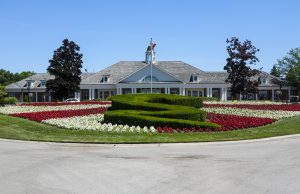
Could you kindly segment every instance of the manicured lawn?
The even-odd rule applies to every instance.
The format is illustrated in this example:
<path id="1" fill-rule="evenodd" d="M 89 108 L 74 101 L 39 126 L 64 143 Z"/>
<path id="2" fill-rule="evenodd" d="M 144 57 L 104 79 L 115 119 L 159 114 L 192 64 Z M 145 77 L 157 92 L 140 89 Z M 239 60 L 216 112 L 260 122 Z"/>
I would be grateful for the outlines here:
<path id="1" fill-rule="evenodd" d="M 84 131 L 68 130 L 44 124 L 23 119 L 0 114 L 0 138 L 24 140 L 40 141 L 63 142 L 101 143 L 156 143 L 179 142 L 196 142 L 219 141 L 239 140 L 248 139 L 262 138 L 276 136 L 295 134 L 300 133 L 300 116 L 280 120 L 272 124 L 261 127 L 253 128 L 252 129 L 209 133 L 184 133 L 162 134 L 147 134 L 125 133 L 112 133 L 92 131 Z"/>

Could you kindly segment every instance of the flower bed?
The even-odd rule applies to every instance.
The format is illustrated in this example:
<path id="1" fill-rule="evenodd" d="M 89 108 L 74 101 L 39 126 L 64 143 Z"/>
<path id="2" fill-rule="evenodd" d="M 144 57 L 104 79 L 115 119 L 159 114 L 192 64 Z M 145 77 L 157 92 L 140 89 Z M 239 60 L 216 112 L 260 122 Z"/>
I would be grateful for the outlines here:
<path id="1" fill-rule="evenodd" d="M 207 112 L 212 113 L 229 115 L 233 115 L 251 117 L 257 117 L 262 118 L 279 119 L 291 117 L 295 116 L 300 115 L 300 111 L 285 111 L 265 110 L 255 110 L 249 109 L 235 108 L 219 107 L 213 108 L 201 108 Z"/>
<path id="2" fill-rule="evenodd" d="M 26 113 L 18 113 L 12 114 L 12 116 L 17 117 L 23 118 L 31 120 L 40 122 L 44 120 L 56 118 L 63 118 L 67 117 L 80 116 L 94 114 L 104 113 L 107 109 L 108 108 L 102 107 L 98 108 L 85 109 L 73 110 L 67 110 L 49 111 L 40 112 Z"/>
<path id="3" fill-rule="evenodd" d="M 205 107 L 201 109 L 207 112 L 207 121 L 220 125 L 220 128 L 180 127 L 157 126 L 156 128 L 149 126 L 144 127 L 136 126 L 131 126 L 124 124 L 118 124 L 104 123 L 104 113 L 111 104 L 110 102 L 98 102 L 87 102 L 63 103 L 35 103 L 25 104 L 18 106 L 10 106 L 0 107 L 0 113 L 6 114 L 61 127 L 69 129 L 84 130 L 95 130 L 107 132 L 122 133 L 122 132 L 143 133 L 160 133 L 193 132 L 201 132 L 224 131 L 249 128 L 261 126 L 269 124 L 277 120 L 300 115 L 300 104 L 295 104 L 271 103 L 272 102 L 254 104 L 254 102 L 205 102 Z"/>
<path id="4" fill-rule="evenodd" d="M 272 111 L 270 110 L 280 111 L 278 110 L 287 111 L 300 111 L 300 104 L 208 104 L 210 103 L 206 104 L 203 106 L 208 108 L 215 107 L 220 107 L 237 108 L 244 109 L 261 110 L 267 110 Z"/>
<path id="5" fill-rule="evenodd" d="M 235 130 L 236 129 L 251 128 L 266 125 L 276 121 L 275 119 L 266 118 L 252 117 L 241 116 L 233 115 L 226 115 L 222 114 L 208 113 L 208 117 L 209 121 L 216 123 L 222 126 L 221 131 Z"/>
<path id="6" fill-rule="evenodd" d="M 155 133 L 157 132 L 155 128 L 153 127 L 146 127 L 142 128 L 138 126 L 118 125 L 114 125 L 110 123 L 100 123 L 102 122 L 104 118 L 103 114 L 93 114 L 95 115 L 82 116 L 78 116 L 66 118 L 62 118 L 54 119 L 43 120 L 42 122 L 45 123 L 65 128 L 69 129 L 84 130 L 95 130 L 107 132 L 136 132 L 141 133 L 139 132 L 150 133 Z"/>
<path id="7" fill-rule="evenodd" d="M 103 107 L 108 107 L 111 105 L 107 104 L 83 104 L 85 105 L 79 104 L 77 105 L 71 104 L 67 105 L 55 106 L 10 106 L 0 107 L 0 113 L 5 114 L 25 113 L 38 112 L 50 111 L 69 110 L 74 110 L 87 109 Z"/>
<path id="8" fill-rule="evenodd" d="M 209 130 L 206 128 L 195 128 L 197 127 L 191 128 L 175 128 L 175 129 L 171 127 L 158 127 L 157 130 L 159 133 L 163 133 L 184 132 L 202 132 L 219 131 L 223 131 L 234 130 L 239 129 L 256 127 L 266 125 L 271 123 L 275 121 L 274 119 L 264 118 L 250 117 L 231 115 L 218 114 L 212 113 L 208 113 L 207 118 L 209 121 L 218 124 L 223 127 L 215 130 Z"/>
<path id="9" fill-rule="evenodd" d="M 112 103 L 109 101 L 86 101 L 82 102 L 42 102 L 28 103 L 24 103 L 19 105 L 22 106 L 55 106 L 72 105 L 81 105 L 94 104 L 105 105 L 109 105 Z"/>

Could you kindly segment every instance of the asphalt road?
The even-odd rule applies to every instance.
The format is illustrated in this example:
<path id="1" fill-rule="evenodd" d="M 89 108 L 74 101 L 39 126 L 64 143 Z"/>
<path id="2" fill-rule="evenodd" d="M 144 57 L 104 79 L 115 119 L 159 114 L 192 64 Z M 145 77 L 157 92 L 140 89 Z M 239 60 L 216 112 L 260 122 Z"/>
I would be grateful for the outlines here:
<path id="1" fill-rule="evenodd" d="M 233 142 L 178 144 L 118 145 L 65 144 L 15 141 L 0 139 L 0 194 L 26 193 L 30 194 L 61 193 L 183 193 L 293 193 L 300 193 L 300 135 L 260 140 Z"/>

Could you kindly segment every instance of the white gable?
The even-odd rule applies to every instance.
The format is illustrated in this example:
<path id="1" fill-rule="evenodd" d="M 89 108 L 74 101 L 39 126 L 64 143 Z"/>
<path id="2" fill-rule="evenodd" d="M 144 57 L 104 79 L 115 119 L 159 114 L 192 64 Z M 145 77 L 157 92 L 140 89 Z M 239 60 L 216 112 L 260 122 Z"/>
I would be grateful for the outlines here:
<path id="1" fill-rule="evenodd" d="M 149 65 L 136 72 L 120 82 L 121 83 L 138 83 L 149 82 L 149 78 L 151 75 L 151 65 Z M 166 72 L 163 71 L 153 65 L 152 66 L 152 82 L 182 82 L 171 75 Z"/>

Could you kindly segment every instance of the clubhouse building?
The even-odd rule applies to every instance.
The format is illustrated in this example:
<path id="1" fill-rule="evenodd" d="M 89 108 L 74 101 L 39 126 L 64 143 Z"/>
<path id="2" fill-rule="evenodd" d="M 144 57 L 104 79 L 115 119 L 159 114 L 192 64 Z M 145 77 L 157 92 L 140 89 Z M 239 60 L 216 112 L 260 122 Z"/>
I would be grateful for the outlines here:
<path id="1" fill-rule="evenodd" d="M 122 94 L 135 93 L 157 93 L 176 94 L 190 96 L 216 97 L 223 101 L 231 100 L 230 85 L 225 82 L 228 75 L 227 72 L 209 72 L 203 71 L 193 66 L 181 61 L 157 61 L 155 55 L 155 44 L 151 41 L 146 50 L 144 61 L 121 61 L 106 68 L 96 73 L 82 73 L 81 78 L 80 90 L 73 95 L 82 101 L 87 100 L 100 99 L 104 99 L 110 96 Z M 47 73 L 39 73 L 15 83 L 10 84 L 6 88 L 8 95 L 15 97 L 22 102 L 26 98 L 34 102 L 44 102 L 51 101 L 51 93 L 46 91 L 46 81 L 54 78 Z M 283 96 L 287 101 L 294 95 L 295 91 L 292 87 L 286 85 L 281 87 L 276 84 L 280 79 L 264 72 L 262 72 L 252 79 L 260 79 L 260 84 L 258 88 L 258 93 L 241 96 L 241 99 L 254 100 L 277 100 L 280 89 Z"/>

